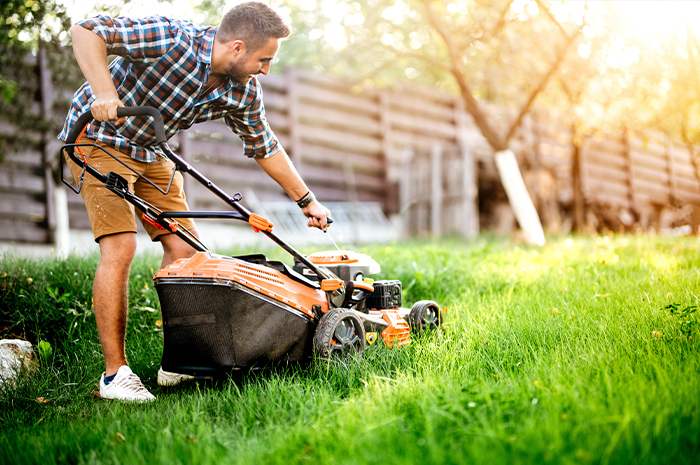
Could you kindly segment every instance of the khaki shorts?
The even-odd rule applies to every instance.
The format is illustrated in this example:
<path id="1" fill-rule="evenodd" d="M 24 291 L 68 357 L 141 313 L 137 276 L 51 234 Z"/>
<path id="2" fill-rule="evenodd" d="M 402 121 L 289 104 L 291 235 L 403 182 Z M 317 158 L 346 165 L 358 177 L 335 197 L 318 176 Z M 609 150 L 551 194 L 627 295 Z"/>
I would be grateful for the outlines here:
<path id="1" fill-rule="evenodd" d="M 160 236 L 171 232 L 158 229 L 142 219 L 142 211 L 136 211 L 134 206 L 105 188 L 103 184 L 86 173 L 81 190 L 96 242 L 102 237 L 107 235 L 128 232 L 136 233 L 135 213 L 152 240 L 156 241 Z M 102 150 L 95 147 L 81 147 L 90 165 L 106 175 L 110 171 L 118 174 L 129 182 L 129 191 L 162 211 L 189 211 L 183 188 L 183 178 L 180 172 L 176 172 L 168 194 L 163 194 Z M 103 148 L 127 164 L 137 172 L 164 190 L 167 188 L 174 166 L 172 161 L 159 157 L 157 162 L 140 162 L 103 143 L 88 139 L 82 139 L 80 143 L 93 143 Z M 78 182 L 82 169 L 66 156 L 68 165 L 74 179 Z M 187 218 L 178 219 L 182 227 L 191 230 L 195 228 L 194 220 Z"/>

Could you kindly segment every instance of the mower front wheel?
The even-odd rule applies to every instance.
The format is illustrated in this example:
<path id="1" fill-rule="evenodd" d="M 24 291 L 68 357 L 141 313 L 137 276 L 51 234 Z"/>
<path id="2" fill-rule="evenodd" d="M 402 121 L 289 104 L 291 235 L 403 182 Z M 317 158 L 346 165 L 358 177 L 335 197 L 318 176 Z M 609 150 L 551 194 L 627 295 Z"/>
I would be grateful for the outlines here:
<path id="1" fill-rule="evenodd" d="M 416 303 L 412 306 L 409 316 L 409 323 L 413 332 L 416 334 L 422 334 L 428 331 L 435 330 L 440 330 L 443 323 L 443 316 L 439 305 L 433 301 L 424 300 Z"/>
<path id="2" fill-rule="evenodd" d="M 365 334 L 364 325 L 356 313 L 352 310 L 341 308 L 335 308 L 328 311 L 320 320 L 315 332 L 313 343 L 315 353 L 322 358 L 329 358 L 336 357 L 345 358 L 354 354 L 361 354 L 365 348 Z"/>

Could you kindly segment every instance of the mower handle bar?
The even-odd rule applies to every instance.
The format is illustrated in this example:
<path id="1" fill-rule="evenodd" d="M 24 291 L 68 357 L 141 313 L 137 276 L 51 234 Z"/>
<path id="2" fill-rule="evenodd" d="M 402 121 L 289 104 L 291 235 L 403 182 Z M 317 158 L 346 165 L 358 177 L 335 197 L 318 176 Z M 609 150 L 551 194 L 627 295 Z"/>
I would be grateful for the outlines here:
<path id="1" fill-rule="evenodd" d="M 153 119 L 153 123 L 157 145 L 168 141 L 165 135 L 164 121 L 161 114 L 155 107 L 143 106 L 141 107 L 117 107 L 117 117 L 138 116 L 149 116 Z M 92 111 L 87 111 L 81 115 L 73 126 L 66 139 L 66 143 L 71 144 L 76 141 L 85 127 L 93 118 Z"/>
<path id="2" fill-rule="evenodd" d="M 141 106 L 137 107 L 117 107 L 117 117 L 134 116 L 149 116 L 153 118 L 156 141 L 168 158 L 172 159 L 179 170 L 189 174 L 221 199 L 232 207 L 240 214 L 242 219 L 247 220 L 251 213 L 235 199 L 222 190 L 169 148 L 165 134 L 164 121 L 161 114 L 156 108 L 148 106 Z M 277 244 L 321 277 L 325 277 L 325 273 L 303 255 L 270 231 L 261 231 Z M 66 144 L 74 144 L 86 126 L 93 118 L 92 111 L 87 111 L 78 118 L 67 137 Z M 79 162 L 76 158 L 71 147 L 68 154 L 74 161 Z M 332 219 L 328 218 L 327 222 L 332 224 Z M 194 243 L 189 243 L 197 249 Z"/>

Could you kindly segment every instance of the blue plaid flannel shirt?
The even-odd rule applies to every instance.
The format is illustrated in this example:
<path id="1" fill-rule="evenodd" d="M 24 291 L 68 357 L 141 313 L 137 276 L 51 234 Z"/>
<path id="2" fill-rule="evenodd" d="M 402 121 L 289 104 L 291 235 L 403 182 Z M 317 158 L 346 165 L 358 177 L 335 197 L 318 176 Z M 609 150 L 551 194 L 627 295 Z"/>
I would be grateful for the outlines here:
<path id="1" fill-rule="evenodd" d="M 265 118 L 262 89 L 254 76 L 245 87 L 228 78 L 207 94 L 202 94 L 211 70 L 211 54 L 216 28 L 195 25 L 189 22 L 161 17 L 151 17 L 142 19 L 116 18 L 102 15 L 76 23 L 96 33 L 106 42 L 108 54 L 118 55 L 108 66 L 120 99 L 127 106 L 153 106 L 162 113 L 167 139 L 197 123 L 220 118 L 242 139 L 245 156 L 253 158 L 268 158 L 282 148 Z M 130 117 L 122 124 L 92 122 L 88 125 L 85 136 L 105 143 L 137 160 L 147 162 L 156 161 L 155 133 L 149 117 Z M 74 95 L 63 129 L 58 138 L 65 141 L 69 131 L 80 115 L 89 110 L 95 98 L 87 81 Z"/>

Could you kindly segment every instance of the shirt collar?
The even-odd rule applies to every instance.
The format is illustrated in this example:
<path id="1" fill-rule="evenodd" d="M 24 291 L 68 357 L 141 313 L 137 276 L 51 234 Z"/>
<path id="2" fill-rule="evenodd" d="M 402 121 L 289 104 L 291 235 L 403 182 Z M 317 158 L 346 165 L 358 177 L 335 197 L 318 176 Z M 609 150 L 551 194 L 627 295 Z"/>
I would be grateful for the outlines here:
<path id="1" fill-rule="evenodd" d="M 218 27 L 210 27 L 204 31 L 202 35 L 198 52 L 199 57 L 202 62 L 207 64 L 211 64 L 211 60 L 213 47 L 213 42 L 215 39 L 215 35 Z"/>

